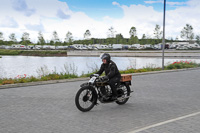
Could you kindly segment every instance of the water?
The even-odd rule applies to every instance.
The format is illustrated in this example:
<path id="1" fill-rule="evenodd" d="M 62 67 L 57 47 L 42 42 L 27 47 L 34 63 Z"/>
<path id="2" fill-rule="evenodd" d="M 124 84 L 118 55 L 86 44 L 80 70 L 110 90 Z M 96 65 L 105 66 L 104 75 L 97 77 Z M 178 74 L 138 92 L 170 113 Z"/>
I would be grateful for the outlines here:
<path id="1" fill-rule="evenodd" d="M 73 69 L 76 73 L 76 74 L 80 75 L 84 73 L 92 72 L 94 69 L 98 69 L 102 63 L 99 57 L 45 57 L 25 56 L 2 56 L 2 58 L 0 58 L 0 78 L 14 78 L 18 76 L 18 75 L 22 75 L 26 74 L 28 76 L 38 76 L 42 73 L 37 71 L 42 67 L 47 66 L 48 72 L 52 72 L 55 71 L 60 73 L 61 72 L 66 72 L 65 66 L 67 67 L 69 72 L 70 72 L 71 74 Z M 161 67 L 162 62 L 162 58 L 154 58 L 134 57 L 112 57 L 112 59 L 117 65 L 119 69 L 120 70 L 124 70 L 128 68 L 133 67 L 137 69 L 140 68 L 147 67 L 145 66 Z M 179 60 L 188 61 L 195 61 L 196 63 L 200 63 L 200 59 L 182 58 L 165 58 L 165 65 L 166 65 L 175 61 L 181 61 Z"/>

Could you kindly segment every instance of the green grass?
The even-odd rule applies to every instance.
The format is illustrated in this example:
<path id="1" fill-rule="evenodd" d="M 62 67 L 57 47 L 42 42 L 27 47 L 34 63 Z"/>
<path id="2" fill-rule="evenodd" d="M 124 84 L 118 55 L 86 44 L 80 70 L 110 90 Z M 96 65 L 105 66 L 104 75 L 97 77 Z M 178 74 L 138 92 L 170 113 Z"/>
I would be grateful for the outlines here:
<path id="1" fill-rule="evenodd" d="M 78 76 L 74 74 L 49 74 L 44 76 L 38 77 L 32 77 L 34 76 L 23 78 L 24 77 L 20 78 L 16 78 L 14 79 L 8 78 L 10 79 L 4 78 L 5 79 L 0 79 L 0 85 L 10 84 L 23 83 L 31 82 L 44 81 L 52 80 L 67 79 L 78 78 Z"/>
<path id="2" fill-rule="evenodd" d="M 67 52 L 65 51 L 59 50 L 61 51 L 52 51 L 54 50 L 50 51 L 51 50 L 45 51 L 47 50 L 39 51 L 37 49 L 37 51 L 21 50 L 14 50 L 0 49 L 0 55 L 18 55 L 33 56 L 67 56 Z"/>
<path id="3" fill-rule="evenodd" d="M 56 71 L 55 71 L 51 73 L 45 74 L 45 68 L 41 68 L 40 70 L 41 76 L 39 77 L 32 77 L 34 76 L 28 77 L 24 77 L 24 78 L 19 76 L 18 78 L 12 79 L 6 79 L 8 78 L 1 79 L 0 77 L 0 85 L 10 84 L 23 83 L 31 82 L 44 81 L 52 80 L 67 79 L 77 78 L 84 77 L 89 77 L 90 75 L 95 73 L 95 72 L 84 74 L 80 75 L 82 76 L 76 76 L 78 75 L 73 72 L 74 73 L 69 73 L 68 69 L 66 72 L 67 73 L 56 73 Z M 193 68 L 200 67 L 200 64 L 194 63 L 196 62 L 178 61 L 180 62 L 175 62 L 166 66 L 165 65 L 165 70 L 180 69 L 189 68 Z M 151 66 L 140 69 L 136 69 L 132 68 L 125 70 L 119 72 L 122 74 L 139 73 L 144 72 L 157 71 L 161 71 L 162 69 L 158 67 L 156 68 L 152 66 Z M 75 69 L 74 67 L 73 69 Z"/>

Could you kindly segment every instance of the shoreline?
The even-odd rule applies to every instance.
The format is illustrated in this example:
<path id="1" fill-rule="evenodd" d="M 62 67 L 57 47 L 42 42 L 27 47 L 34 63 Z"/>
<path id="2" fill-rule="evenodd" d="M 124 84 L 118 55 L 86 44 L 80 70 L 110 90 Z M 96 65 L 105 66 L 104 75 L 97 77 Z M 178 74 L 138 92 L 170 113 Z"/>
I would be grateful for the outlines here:
<path id="1" fill-rule="evenodd" d="M 43 51 L 39 50 L 14 50 L 0 49 L 0 56 L 9 56 L 7 55 L 12 56 L 39 56 L 44 57 L 53 56 L 57 56 L 62 57 L 67 56 L 67 51 L 65 50 L 60 50 L 56 51 L 50 50 L 41 50 Z"/>
<path id="2" fill-rule="evenodd" d="M 0 55 L 0 58 L 3 58 L 5 56 L 25 56 L 30 57 L 28 56 L 33 57 L 100 57 L 98 56 L 56 56 L 58 55 L 52 56 L 54 55 L 45 56 L 31 55 Z M 200 59 L 200 56 L 165 56 L 166 59 Z M 111 56 L 114 57 L 128 57 L 143 58 L 162 58 L 162 56 Z"/>
<path id="3" fill-rule="evenodd" d="M 1 50 L 0 48 L 0 58 L 3 56 L 31 56 L 50 57 L 81 57 L 99 57 L 100 54 L 104 53 L 108 53 L 113 57 L 147 57 L 151 58 L 158 57 L 162 57 L 162 51 L 160 50 L 115 50 L 111 51 L 101 50 L 96 51 L 84 50 L 79 51 L 79 50 L 37 50 Z M 177 50 L 179 51 L 171 50 L 165 50 L 164 55 L 165 57 L 170 58 L 199 58 L 200 56 L 200 50 Z"/>
<path id="4" fill-rule="evenodd" d="M 53 84 L 62 83 L 71 82 L 82 81 L 89 80 L 89 77 L 83 77 L 81 78 L 82 77 L 78 78 L 64 79 L 55 80 L 41 81 L 34 82 L 20 83 L 10 84 L 0 85 L 0 90 L 5 89 L 13 88 L 22 87 L 35 86 L 42 85 Z M 158 74 L 162 73 L 175 72 L 187 71 L 196 70 L 200 69 L 200 67 L 195 67 L 197 68 L 191 68 L 175 69 L 169 70 L 153 71 L 144 72 L 136 73 L 128 73 L 131 74 L 133 76 L 147 75 L 150 74 Z"/>

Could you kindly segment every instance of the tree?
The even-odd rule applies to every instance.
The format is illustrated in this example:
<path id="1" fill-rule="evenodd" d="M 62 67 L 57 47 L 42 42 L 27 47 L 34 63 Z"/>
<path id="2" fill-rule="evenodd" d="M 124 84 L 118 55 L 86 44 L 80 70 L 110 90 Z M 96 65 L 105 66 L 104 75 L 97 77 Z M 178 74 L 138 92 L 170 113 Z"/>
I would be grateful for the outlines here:
<path id="1" fill-rule="evenodd" d="M 86 30 L 85 34 L 84 32 L 84 38 L 86 39 L 90 39 L 88 38 L 92 35 L 91 34 L 89 30 Z"/>
<path id="2" fill-rule="evenodd" d="M 160 31 L 160 27 L 157 23 L 156 26 L 154 30 L 154 35 L 155 39 L 161 39 L 162 31 Z"/>
<path id="3" fill-rule="evenodd" d="M 107 38 L 106 40 L 106 44 L 115 44 L 116 43 L 116 39 L 114 38 Z"/>
<path id="4" fill-rule="evenodd" d="M 178 41 L 179 40 L 178 35 L 175 39 L 175 41 Z"/>
<path id="5" fill-rule="evenodd" d="M 29 33 L 25 32 L 24 32 L 21 39 L 22 44 L 27 46 L 30 42 Z"/>
<path id="6" fill-rule="evenodd" d="M 199 44 L 200 46 L 200 35 L 196 35 L 196 40 L 197 44 Z"/>
<path id="7" fill-rule="evenodd" d="M 187 24 L 186 23 L 186 27 L 183 28 L 181 32 L 181 38 L 191 41 L 193 39 L 194 39 L 193 27 L 191 25 Z"/>
<path id="8" fill-rule="evenodd" d="M 108 38 L 114 38 L 115 36 L 116 31 L 115 31 L 113 27 L 111 26 L 108 30 Z"/>
<path id="9" fill-rule="evenodd" d="M 4 45 L 4 41 L 2 40 L 4 40 L 3 35 L 2 31 L 1 33 L 0 31 L 0 45 Z"/>
<path id="10" fill-rule="evenodd" d="M 141 39 L 146 39 L 146 35 L 144 33 Z"/>
<path id="11" fill-rule="evenodd" d="M 45 41 L 42 33 L 40 32 L 42 31 L 39 31 L 38 36 L 38 44 L 43 45 L 45 44 Z"/>
<path id="12" fill-rule="evenodd" d="M 171 45 L 174 41 L 173 37 L 172 36 L 169 40 L 171 41 L 169 41 Z"/>
<path id="13" fill-rule="evenodd" d="M 72 33 L 68 31 L 66 35 L 65 42 L 66 42 L 70 44 L 73 42 L 73 38 Z"/>
<path id="14" fill-rule="evenodd" d="M 54 31 L 53 34 L 53 38 L 52 39 L 53 43 L 57 45 L 60 41 L 60 40 L 56 31 Z"/>
<path id="15" fill-rule="evenodd" d="M 129 30 L 130 37 L 135 37 L 136 35 L 136 28 L 135 27 L 131 27 L 130 32 Z"/>
<path id="16" fill-rule="evenodd" d="M 129 32 L 130 35 L 129 44 L 135 44 L 139 42 L 136 32 L 136 28 L 135 27 L 131 27 L 130 31 Z"/>
<path id="17" fill-rule="evenodd" d="M 139 41 L 137 36 L 132 36 L 129 40 L 129 44 L 137 44 Z"/>
<path id="18" fill-rule="evenodd" d="M 2 40 L 4 40 L 3 33 L 4 32 L 0 32 L 0 40 L 4 41 Z"/>
<path id="19" fill-rule="evenodd" d="M 144 45 L 145 44 L 147 43 L 147 38 L 145 34 L 143 34 L 141 40 L 140 39 L 140 44 Z"/>
<path id="20" fill-rule="evenodd" d="M 9 40 L 16 43 L 17 41 L 15 34 L 16 33 L 11 33 L 9 36 Z"/>
<path id="21" fill-rule="evenodd" d="M 116 43 L 119 44 L 123 44 L 123 40 L 124 38 L 122 34 L 120 33 L 121 34 L 117 34 L 116 37 Z"/>

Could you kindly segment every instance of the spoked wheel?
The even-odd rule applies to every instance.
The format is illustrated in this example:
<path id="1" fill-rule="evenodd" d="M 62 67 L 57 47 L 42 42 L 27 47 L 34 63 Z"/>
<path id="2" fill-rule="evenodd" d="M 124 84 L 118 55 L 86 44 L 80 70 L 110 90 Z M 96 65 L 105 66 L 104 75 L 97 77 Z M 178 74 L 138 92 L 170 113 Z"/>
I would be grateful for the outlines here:
<path id="1" fill-rule="evenodd" d="M 120 99 L 115 102 L 120 105 L 124 104 L 128 101 L 130 94 L 130 89 L 129 85 L 123 85 L 123 87 L 119 90 L 118 90 L 121 96 L 117 99 Z"/>
<path id="2" fill-rule="evenodd" d="M 77 93 L 75 98 L 75 102 L 76 106 L 80 111 L 85 112 L 89 111 L 93 108 L 96 103 L 97 99 L 97 95 L 95 94 L 95 90 L 92 91 L 93 88 L 89 86 L 85 86 L 81 88 Z"/>

